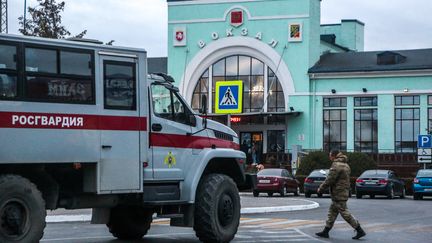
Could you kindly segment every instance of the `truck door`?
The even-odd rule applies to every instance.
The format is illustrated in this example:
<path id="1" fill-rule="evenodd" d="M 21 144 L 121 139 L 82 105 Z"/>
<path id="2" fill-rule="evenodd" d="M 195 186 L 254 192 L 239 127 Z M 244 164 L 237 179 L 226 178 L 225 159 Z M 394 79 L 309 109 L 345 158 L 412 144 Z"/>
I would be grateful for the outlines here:
<path id="1" fill-rule="evenodd" d="M 192 148 L 188 141 L 192 137 L 186 135 L 191 133 L 191 126 L 194 122 L 194 117 L 183 101 L 174 90 L 170 89 L 169 85 L 155 83 L 150 86 L 152 107 L 150 130 L 150 148 L 152 155 L 152 162 L 154 173 L 154 178 L 158 180 L 174 180 L 176 181 L 184 179 L 184 169 L 188 162 L 190 163 L 192 158 Z"/>
<path id="2" fill-rule="evenodd" d="M 133 192 L 142 191 L 142 166 L 140 166 L 140 141 L 139 136 L 140 128 L 146 125 L 144 120 L 140 119 L 138 96 L 137 90 L 139 90 L 138 73 L 138 67 L 134 58 L 126 58 L 102 56 L 100 57 L 102 87 L 98 90 L 103 90 L 103 101 L 97 103 L 102 103 L 102 117 L 99 122 L 102 128 L 101 135 L 101 157 L 99 169 L 99 193 L 112 193 Z"/>

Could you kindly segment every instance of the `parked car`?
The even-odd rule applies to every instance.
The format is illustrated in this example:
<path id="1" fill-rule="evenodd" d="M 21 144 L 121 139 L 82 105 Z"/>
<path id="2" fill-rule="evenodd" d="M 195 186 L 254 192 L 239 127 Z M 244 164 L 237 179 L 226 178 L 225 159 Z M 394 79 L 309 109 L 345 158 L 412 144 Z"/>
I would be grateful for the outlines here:
<path id="1" fill-rule="evenodd" d="M 322 183 L 326 178 L 329 172 L 329 169 L 317 169 L 313 171 L 305 178 L 304 183 L 304 189 L 305 197 L 311 197 L 312 194 L 317 194 L 318 198 L 319 197 L 322 197 L 323 194 L 329 194 L 329 189 L 327 189 L 323 192 L 319 193 L 317 193 L 317 190 Z"/>
<path id="2" fill-rule="evenodd" d="M 299 191 L 299 183 L 292 174 L 285 169 L 276 169 L 271 168 L 267 169 L 264 169 L 257 173 L 257 183 L 256 187 L 253 191 L 254 197 L 258 197 L 259 193 L 263 192 L 268 194 L 268 196 L 273 196 L 273 193 L 279 193 L 282 197 L 289 193 L 294 193 L 294 195 L 298 195 Z"/>
<path id="3" fill-rule="evenodd" d="M 405 184 L 403 180 L 399 179 L 393 171 L 389 170 L 368 170 L 363 172 L 360 176 L 356 181 L 356 197 L 360 199 L 364 195 L 368 195 L 373 198 L 377 195 L 386 195 L 390 199 L 395 198 L 393 197 L 398 196 L 401 198 L 405 198 Z"/>
<path id="4" fill-rule="evenodd" d="M 413 186 L 413 199 L 416 200 L 423 199 L 423 196 L 427 195 L 428 196 L 432 196 L 432 169 L 422 169 L 417 172 L 417 174 L 415 178 L 414 177 Z"/>

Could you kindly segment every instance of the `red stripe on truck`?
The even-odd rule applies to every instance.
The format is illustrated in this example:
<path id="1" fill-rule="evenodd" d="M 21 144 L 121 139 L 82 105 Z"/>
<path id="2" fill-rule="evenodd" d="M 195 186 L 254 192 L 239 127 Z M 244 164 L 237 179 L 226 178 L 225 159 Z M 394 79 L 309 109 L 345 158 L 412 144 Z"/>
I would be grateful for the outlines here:
<path id="1" fill-rule="evenodd" d="M 113 116 L 91 115 L 44 113 L 14 112 L 0 112 L 0 128 L 22 128 L 45 129 L 70 129 L 93 130 L 113 130 L 136 131 L 147 131 L 147 117 Z"/>
<path id="2" fill-rule="evenodd" d="M 240 149 L 239 144 L 233 142 L 220 139 L 204 137 L 173 134 L 151 133 L 150 140 L 150 146 L 163 147 L 188 148 L 197 149 L 211 148 L 213 145 L 216 148 L 230 148 L 238 150 Z"/>

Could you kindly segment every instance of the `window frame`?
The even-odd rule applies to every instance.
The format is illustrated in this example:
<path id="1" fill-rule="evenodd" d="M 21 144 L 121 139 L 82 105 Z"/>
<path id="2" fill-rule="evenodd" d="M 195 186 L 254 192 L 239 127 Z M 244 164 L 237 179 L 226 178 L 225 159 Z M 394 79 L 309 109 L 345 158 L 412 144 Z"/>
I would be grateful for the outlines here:
<path id="1" fill-rule="evenodd" d="M 40 44 L 17 41 L 12 41 L 0 40 L 0 45 L 9 45 L 17 47 L 16 59 L 17 67 L 15 71 L 7 70 L 0 70 L 0 73 L 5 74 L 17 75 L 17 96 L 13 98 L 4 98 L 0 97 L 0 100 L 19 101 L 41 103 L 67 104 L 86 105 L 96 105 L 95 62 L 95 49 L 80 48 L 61 46 L 55 46 L 47 44 Z M 74 101 L 58 100 L 34 98 L 29 98 L 26 91 L 27 87 L 27 77 L 43 77 L 75 80 L 80 78 L 91 81 L 91 100 L 82 102 Z M 57 51 L 57 73 L 55 74 L 51 73 L 26 71 L 25 48 L 31 48 L 53 50 Z M 64 51 L 78 53 L 89 54 L 91 58 L 90 62 L 91 76 L 63 74 L 59 74 L 60 68 L 60 61 L 59 57 L 61 51 Z"/>
<path id="2" fill-rule="evenodd" d="M 428 98 L 428 110 L 427 108 L 428 112 L 428 133 L 431 134 L 432 134 L 432 95 L 429 95 Z"/>
<path id="3" fill-rule="evenodd" d="M 257 58 L 247 55 L 238 54 L 232 55 L 224 56 L 207 67 L 196 82 L 193 90 L 190 104 L 192 104 L 192 108 L 195 112 L 199 109 L 193 104 L 201 104 L 201 100 L 195 100 L 205 93 L 200 92 L 200 83 L 202 79 L 207 79 L 208 85 L 208 100 L 209 104 L 208 109 L 210 113 L 214 112 L 215 104 L 215 90 L 214 90 L 216 82 L 220 80 L 242 80 L 244 84 L 243 89 L 243 102 L 242 113 L 248 113 L 261 112 L 263 108 L 265 112 L 266 112 L 272 109 L 279 112 L 285 112 L 287 105 L 282 84 L 280 80 L 271 68 L 263 61 Z M 275 97 L 276 101 L 275 106 L 269 107 L 269 84 L 275 77 L 276 93 Z M 237 75 L 231 76 L 227 74 L 227 60 L 233 57 L 236 57 L 237 65 Z M 262 78 L 262 90 L 253 91 L 251 85 L 256 80 L 258 80 Z M 258 73 L 263 73 L 259 74 L 254 73 L 253 64 L 254 60 L 261 65 Z M 260 99 L 258 103 L 252 101 L 253 95 L 257 96 Z M 248 62 L 248 65 L 243 65 L 247 68 L 242 69 L 240 64 L 244 62 Z M 214 72 L 218 70 L 222 71 L 224 68 L 223 72 Z M 244 72 L 242 71 L 248 71 L 249 73 Z"/>
<path id="4" fill-rule="evenodd" d="M 377 115 L 375 120 L 374 117 L 374 112 L 379 113 L 377 108 L 362 108 L 358 107 L 360 108 L 354 109 L 354 150 L 358 152 L 373 153 L 377 153 L 378 151 L 378 114 Z M 363 140 L 362 137 L 362 133 L 363 129 L 362 126 L 362 122 L 370 122 L 371 124 L 371 140 Z M 360 119 L 356 119 L 356 111 L 372 111 L 372 117 L 371 119 L 362 119 L 362 114 L 360 114 Z M 362 146 L 358 146 L 355 144 L 360 143 L 360 144 L 363 142 L 370 143 L 371 145 L 371 151 L 364 151 L 366 150 Z M 376 128 L 376 141 L 374 141 L 374 131 L 373 127 L 375 126 Z M 360 131 L 356 129 L 357 122 L 360 123 Z M 359 132 L 360 132 L 360 140 L 356 140 L 358 132 Z"/>
<path id="5" fill-rule="evenodd" d="M 348 124 L 347 97 L 323 97 L 323 115 L 322 119 L 323 125 L 323 150 L 328 151 L 334 148 L 337 143 L 337 149 L 342 150 L 347 150 L 348 128 Z M 332 141 L 330 135 L 328 136 L 328 140 L 326 140 L 325 132 L 327 127 L 329 129 L 329 134 L 330 134 L 331 122 L 338 122 L 340 126 L 340 141 Z M 330 111 L 339 111 L 340 115 L 339 120 L 334 120 L 330 119 Z M 340 106 L 330 106 L 330 99 L 340 99 L 339 102 Z M 325 112 L 329 112 L 328 120 L 326 120 Z M 345 117 L 346 118 L 342 119 L 342 111 L 345 111 Z M 328 100 L 328 106 L 325 106 L 325 101 Z M 342 135 L 345 134 L 345 140 L 342 140 Z M 345 133 L 342 133 L 342 129 L 345 129 Z M 345 123 L 344 128 L 341 124 Z M 326 124 L 328 121 L 328 127 Z M 344 100 L 344 102 L 341 101 Z"/>
<path id="6" fill-rule="evenodd" d="M 395 95 L 394 98 L 395 106 L 404 106 L 402 107 L 409 106 L 419 106 L 420 104 L 420 95 Z M 412 104 L 403 104 L 402 99 L 405 97 L 412 97 Z M 400 99 L 400 104 L 398 104 L 398 99 Z M 417 97 L 418 104 L 415 102 L 416 100 Z"/>
<path id="7" fill-rule="evenodd" d="M 186 125 L 196 127 L 196 118 L 191 107 L 189 107 L 183 99 L 181 95 L 180 95 L 176 92 L 168 87 L 167 86 L 166 84 L 155 82 L 150 85 L 150 94 L 149 98 L 151 103 L 151 107 L 152 113 L 155 116 L 159 118 Z M 169 91 L 170 95 L 170 105 L 173 106 L 174 104 L 174 96 L 179 101 L 184 108 L 184 113 L 186 118 L 185 122 L 181 122 L 177 120 L 176 121 L 176 117 L 174 109 L 170 112 L 170 118 L 161 116 L 156 113 L 155 112 L 155 108 L 153 102 L 153 86 L 161 86 L 165 88 Z M 193 116 L 194 121 L 193 121 L 189 118 Z"/>
<path id="8" fill-rule="evenodd" d="M 76 48 L 66 47 L 59 47 L 55 46 L 38 44 L 28 43 L 23 43 L 21 52 L 22 68 L 23 77 L 22 78 L 23 88 L 22 92 L 23 97 L 23 101 L 38 102 L 49 103 L 66 104 L 89 105 L 96 105 L 95 74 L 95 51 L 91 49 Z M 70 79 L 75 80 L 81 78 L 87 79 L 91 81 L 92 96 L 92 100 L 85 102 L 53 100 L 47 99 L 32 98 L 28 98 L 26 92 L 27 84 L 27 80 L 26 80 L 28 76 L 37 77 L 59 78 Z M 42 72 L 36 72 L 26 71 L 26 61 L 25 52 L 26 48 L 44 49 L 51 50 L 55 50 L 57 58 L 57 74 Z M 63 51 L 74 52 L 79 53 L 90 54 L 91 56 L 90 66 L 91 70 L 91 76 L 76 75 L 66 74 L 61 74 L 60 71 L 61 64 L 60 61 L 60 52 Z"/>
<path id="9" fill-rule="evenodd" d="M 103 78 L 102 82 L 103 88 L 103 103 L 104 109 L 109 110 L 117 110 L 132 111 L 136 111 L 137 109 L 137 88 L 138 86 L 137 81 L 138 83 L 137 76 L 137 70 L 136 63 L 134 62 L 120 61 L 108 60 L 104 60 L 102 66 L 103 64 Z M 107 94 L 105 82 L 106 80 L 106 67 L 107 65 L 111 65 L 126 66 L 132 67 L 133 73 L 133 77 L 134 81 L 133 86 L 133 100 L 132 105 L 131 107 L 119 106 L 107 105 Z"/>
<path id="10" fill-rule="evenodd" d="M 420 131 L 420 123 L 421 117 L 420 110 L 420 106 L 412 106 L 408 107 L 405 105 L 401 106 L 395 106 L 394 111 L 394 130 L 395 128 L 394 135 L 394 146 L 395 153 L 416 153 L 417 145 L 416 146 L 417 142 L 416 136 Z M 409 142 L 411 142 L 416 145 L 412 146 L 412 150 L 413 151 L 402 151 L 405 149 L 411 149 L 411 148 L 407 147 L 402 147 L 401 145 L 399 149 L 397 147 L 397 142 L 401 143 L 403 142 L 402 138 L 404 125 L 403 127 L 402 122 L 399 128 L 396 123 L 399 121 L 407 121 L 407 120 L 412 122 L 411 130 L 413 135 L 413 140 Z M 413 110 L 413 117 L 409 119 L 397 118 L 397 111 L 400 110 L 409 110 Z M 415 119 L 415 110 L 418 110 L 419 115 L 418 119 Z M 418 122 L 418 131 L 416 134 L 415 127 L 415 122 Z M 400 139 L 402 140 L 397 140 L 397 135 L 398 129 L 400 132 Z"/>
<path id="11" fill-rule="evenodd" d="M 22 99 L 22 78 L 21 71 L 23 70 L 20 70 L 22 59 L 20 58 L 21 54 L 20 43 L 16 42 L 0 40 L 0 45 L 11 46 L 15 47 L 16 49 L 15 57 L 16 59 L 16 65 L 15 70 L 9 69 L 0 69 L 0 74 L 3 74 L 11 76 L 16 76 L 16 96 L 14 97 L 4 97 L 0 96 L 0 100 L 10 101 L 14 101 Z"/>

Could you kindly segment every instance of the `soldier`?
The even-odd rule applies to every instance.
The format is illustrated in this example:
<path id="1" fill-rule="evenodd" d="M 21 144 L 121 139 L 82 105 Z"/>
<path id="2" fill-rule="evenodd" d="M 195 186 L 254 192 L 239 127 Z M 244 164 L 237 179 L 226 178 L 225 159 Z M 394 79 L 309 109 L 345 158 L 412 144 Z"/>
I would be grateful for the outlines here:
<path id="1" fill-rule="evenodd" d="M 333 226 L 338 214 L 341 214 L 344 220 L 350 224 L 356 231 L 356 235 L 351 239 L 359 239 L 367 234 L 364 231 L 360 226 L 359 222 L 351 215 L 347 208 L 347 201 L 349 196 L 350 182 L 350 168 L 347 162 L 347 156 L 337 150 L 332 150 L 329 155 L 330 160 L 333 162 L 326 180 L 322 183 L 318 189 L 318 193 L 322 192 L 329 187 L 332 200 L 332 203 L 328 212 L 328 218 L 324 230 L 315 234 L 320 237 L 329 238 L 329 232 Z"/>

